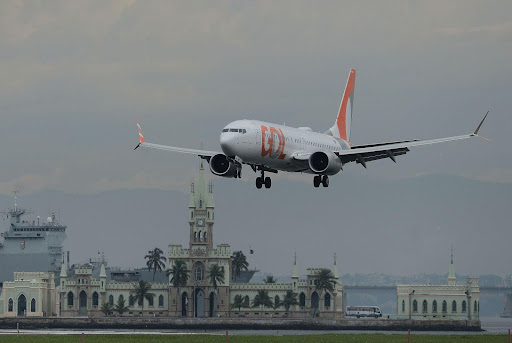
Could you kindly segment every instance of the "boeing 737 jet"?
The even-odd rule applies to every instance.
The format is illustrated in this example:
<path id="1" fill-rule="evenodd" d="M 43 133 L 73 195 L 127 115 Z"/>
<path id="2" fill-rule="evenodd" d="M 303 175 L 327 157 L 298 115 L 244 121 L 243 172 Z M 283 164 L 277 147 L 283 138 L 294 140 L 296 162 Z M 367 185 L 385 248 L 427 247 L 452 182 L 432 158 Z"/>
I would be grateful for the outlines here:
<path id="1" fill-rule="evenodd" d="M 473 133 L 457 136 L 428 140 L 410 140 L 360 145 L 353 145 L 350 141 L 350 131 L 354 102 L 354 92 L 356 72 L 353 68 L 349 75 L 336 120 L 333 126 L 323 133 L 314 132 L 310 127 L 292 127 L 254 120 L 240 120 L 234 121 L 225 126 L 220 134 L 220 145 L 223 152 L 191 149 L 155 144 L 146 142 L 138 122 L 139 142 L 135 149 L 142 147 L 182 153 L 196 155 L 208 161 L 212 173 L 219 176 L 233 178 L 241 178 L 242 165 L 249 165 L 254 172 L 262 172 L 256 179 L 256 186 L 259 190 L 264 185 L 266 189 L 271 187 L 271 177 L 265 177 L 265 172 L 274 173 L 281 171 L 314 174 L 313 187 L 329 187 L 329 177 L 340 172 L 345 164 L 355 162 L 366 168 L 368 162 L 380 159 L 388 158 L 396 163 L 396 156 L 407 154 L 410 147 L 460 140 L 478 136 L 478 132 L 487 116 L 488 112 Z"/>

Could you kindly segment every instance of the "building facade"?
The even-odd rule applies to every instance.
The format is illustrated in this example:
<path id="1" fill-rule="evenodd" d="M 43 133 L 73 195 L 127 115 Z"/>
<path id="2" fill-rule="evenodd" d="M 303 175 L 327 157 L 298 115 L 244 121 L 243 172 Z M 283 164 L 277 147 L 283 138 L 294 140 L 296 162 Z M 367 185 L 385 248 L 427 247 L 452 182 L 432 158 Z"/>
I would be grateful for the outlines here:
<path id="1" fill-rule="evenodd" d="M 10 281 L 4 282 L 3 286 L 0 290 L 0 317 L 36 317 L 57 316 L 58 303 L 54 273 L 52 272 L 14 272 L 14 281 Z"/>
<path id="2" fill-rule="evenodd" d="M 470 320 L 479 318 L 479 297 L 480 291 L 477 277 L 468 277 L 465 284 L 457 284 L 455 274 L 452 253 L 447 285 L 397 285 L 397 312 L 398 318 L 407 319 L 466 319 Z"/>

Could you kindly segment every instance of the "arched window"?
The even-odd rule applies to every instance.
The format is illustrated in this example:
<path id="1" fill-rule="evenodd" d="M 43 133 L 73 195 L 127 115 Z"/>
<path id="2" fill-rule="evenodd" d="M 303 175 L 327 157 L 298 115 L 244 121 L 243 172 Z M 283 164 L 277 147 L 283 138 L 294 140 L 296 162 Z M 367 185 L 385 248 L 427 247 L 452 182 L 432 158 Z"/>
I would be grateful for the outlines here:
<path id="1" fill-rule="evenodd" d="M 13 312 L 13 300 L 11 297 L 8 301 L 8 312 Z"/>
<path id="2" fill-rule="evenodd" d="M 243 305 L 243 307 L 249 307 L 250 303 L 250 299 L 249 296 L 246 295 L 244 298 Z"/>
<path id="3" fill-rule="evenodd" d="M 98 306 L 99 304 L 99 296 L 97 292 L 94 292 L 92 298 L 92 302 L 93 306 Z"/>
<path id="4" fill-rule="evenodd" d="M 437 312 L 437 302 L 435 299 L 432 303 L 432 312 L 435 312 L 433 313 Z"/>
<path id="5" fill-rule="evenodd" d="M 462 303 L 461 307 L 462 305 L 462 308 L 461 309 L 464 314 L 466 311 L 466 307 L 467 307 L 465 299 Z"/>
<path id="6" fill-rule="evenodd" d="M 198 261 L 194 265 L 194 274 L 195 280 L 200 281 L 204 279 L 204 265 L 203 263 Z"/>
<path id="7" fill-rule="evenodd" d="M 428 304 L 426 300 L 424 300 L 422 304 L 422 311 L 423 313 L 427 313 L 428 311 Z"/>
<path id="8" fill-rule="evenodd" d="M 280 299 L 278 295 L 276 295 L 274 299 L 274 304 L 275 308 L 279 307 L 280 305 Z"/>
<path id="9" fill-rule="evenodd" d="M 478 309 L 477 308 L 477 302 L 475 299 L 474 306 L 474 313 L 476 314 Z"/>
<path id="10" fill-rule="evenodd" d="M 31 302 L 30 311 L 32 312 L 36 312 L 36 302 L 35 298 L 32 298 Z"/>
<path id="11" fill-rule="evenodd" d="M 194 242 L 197 242 L 197 232 L 194 232 Z"/>
<path id="12" fill-rule="evenodd" d="M 118 302 L 123 302 L 124 300 L 124 296 L 121 294 L 118 299 Z"/>
<path id="13" fill-rule="evenodd" d="M 161 295 L 159 296 L 158 305 L 159 307 L 163 307 L 164 305 L 164 299 L 163 295 Z"/>
<path id="14" fill-rule="evenodd" d="M 402 312 L 405 312 L 405 300 L 402 300 Z"/>
<path id="15" fill-rule="evenodd" d="M 326 293 L 324 299 L 324 306 L 326 307 L 330 307 L 331 299 L 331 297 L 329 293 Z"/>
<path id="16" fill-rule="evenodd" d="M 442 312 L 445 313 L 447 312 L 447 302 L 444 300 L 442 304 Z"/>
<path id="17" fill-rule="evenodd" d="M 202 233 L 200 230 L 198 233 L 198 241 L 201 242 L 202 240 L 202 236 L 201 238 Z"/>
<path id="18" fill-rule="evenodd" d="M 150 296 L 148 299 L 148 303 L 150 307 L 153 307 L 154 305 L 154 301 L 153 296 Z"/>
<path id="19" fill-rule="evenodd" d="M 457 312 L 457 304 L 455 300 L 452 302 L 452 312 Z"/>
<path id="20" fill-rule="evenodd" d="M 199 205 L 200 208 L 202 208 L 202 200 L 200 200 Z"/>
<path id="21" fill-rule="evenodd" d="M 417 312 L 418 310 L 418 305 L 416 300 L 414 300 L 413 303 L 413 312 Z"/>
<path id="22" fill-rule="evenodd" d="M 113 306 L 114 304 L 114 299 L 113 295 L 110 295 L 109 298 L 109 305 Z"/>
<path id="23" fill-rule="evenodd" d="M 204 232 L 204 242 L 207 242 L 207 232 Z"/>
<path id="24" fill-rule="evenodd" d="M 129 305 L 130 307 L 134 306 L 134 298 L 131 294 L 129 297 Z"/>
<path id="25" fill-rule="evenodd" d="M 68 307 L 69 306 L 73 306 L 74 304 L 74 296 L 72 292 L 70 291 L 67 296 Z"/>
<path id="26" fill-rule="evenodd" d="M 306 298 L 304 293 L 301 293 L 299 297 L 299 306 L 301 307 L 305 307 L 306 305 Z"/>
<path id="27" fill-rule="evenodd" d="M 138 301 L 138 306 L 142 307 L 143 305 L 144 298 L 140 298 Z"/>

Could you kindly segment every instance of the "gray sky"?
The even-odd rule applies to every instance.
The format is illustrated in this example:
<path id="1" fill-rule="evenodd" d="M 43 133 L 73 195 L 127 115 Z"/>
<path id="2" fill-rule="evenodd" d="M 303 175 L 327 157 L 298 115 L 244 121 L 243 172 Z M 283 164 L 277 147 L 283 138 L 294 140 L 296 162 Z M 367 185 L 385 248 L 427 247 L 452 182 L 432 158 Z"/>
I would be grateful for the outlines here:
<path id="1" fill-rule="evenodd" d="M 471 132 L 488 109 L 491 113 L 481 132 L 491 143 L 478 139 L 415 149 L 395 164 L 389 161 L 370 162 L 368 170 L 353 165 L 331 180 L 330 192 L 340 191 L 345 174 L 374 180 L 400 180 L 427 174 L 452 174 L 472 179 L 505 183 L 512 183 L 512 161 L 509 157 L 512 95 L 512 2 L 506 1 L 483 2 L 479 1 L 321 1 L 203 1 L 0 1 L 0 130 L 2 167 L 0 193 L 8 194 L 16 188 L 27 194 L 40 190 L 58 190 L 74 194 L 138 188 L 156 188 L 186 192 L 198 162 L 196 158 L 163 152 L 132 150 L 137 142 L 135 120 L 139 119 L 149 142 L 182 146 L 217 150 L 220 130 L 228 122 L 244 117 L 324 130 L 333 124 L 350 67 L 357 69 L 352 141 L 356 144 L 414 138 L 435 138 Z M 308 196 L 313 192 L 311 177 L 281 174 L 275 179 L 293 183 L 294 194 L 284 196 Z M 242 192 L 254 189 L 254 174 L 248 169 L 244 171 Z"/>

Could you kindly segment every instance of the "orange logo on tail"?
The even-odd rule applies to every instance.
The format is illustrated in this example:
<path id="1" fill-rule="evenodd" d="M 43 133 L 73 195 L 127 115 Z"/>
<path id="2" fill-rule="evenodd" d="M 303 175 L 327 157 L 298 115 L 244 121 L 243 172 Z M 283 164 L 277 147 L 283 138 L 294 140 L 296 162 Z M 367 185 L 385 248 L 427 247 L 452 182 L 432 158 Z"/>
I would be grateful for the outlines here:
<path id="1" fill-rule="evenodd" d="M 271 158 L 275 158 L 282 159 L 287 155 L 284 154 L 285 142 L 285 138 L 284 134 L 281 129 L 275 129 L 274 127 L 270 127 L 270 129 L 263 125 L 261 125 L 262 143 L 262 147 L 261 156 L 263 157 L 267 155 Z M 274 147 L 274 134 L 279 141 L 278 146 L 275 152 L 273 151 Z M 268 143 L 268 149 L 265 147 Z M 268 131 L 268 136 L 266 134 Z"/>

